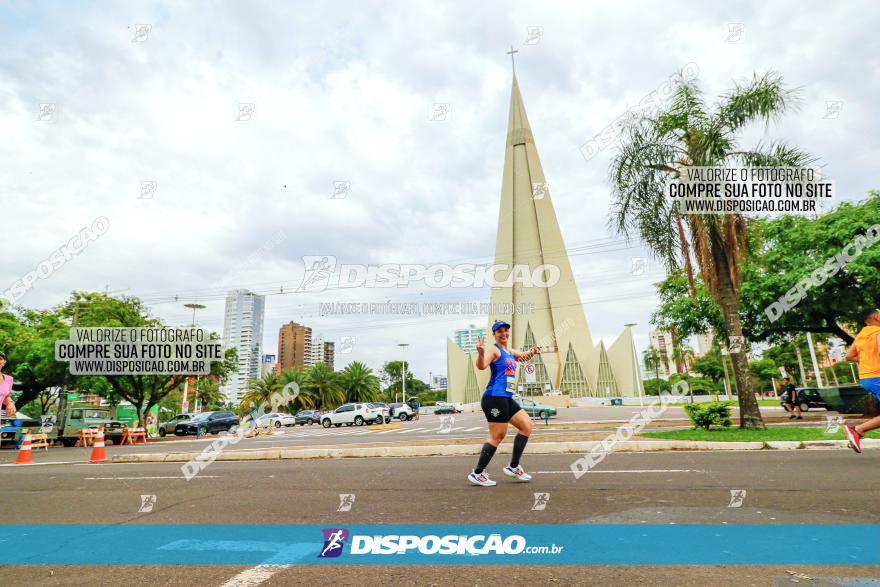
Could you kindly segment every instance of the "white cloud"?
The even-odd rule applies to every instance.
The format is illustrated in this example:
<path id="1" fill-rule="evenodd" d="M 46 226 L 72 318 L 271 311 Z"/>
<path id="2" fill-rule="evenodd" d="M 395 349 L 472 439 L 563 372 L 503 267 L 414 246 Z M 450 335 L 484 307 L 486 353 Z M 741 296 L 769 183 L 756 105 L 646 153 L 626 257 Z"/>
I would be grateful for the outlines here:
<path id="1" fill-rule="evenodd" d="M 302 275 L 301 255 L 329 254 L 351 263 L 454 261 L 493 257 L 510 84 L 508 44 L 517 47 L 517 73 L 567 246 L 607 237 L 609 148 L 586 163 L 577 148 L 685 64 L 697 62 L 705 95 L 712 98 L 752 72 L 775 69 L 804 91 L 804 107 L 766 135 L 785 138 L 819 155 L 841 192 L 858 199 L 873 187 L 878 150 L 876 34 L 878 19 L 867 1 L 829 7 L 795 2 L 738 4 L 735 9 L 679 3 L 649 9 L 637 4 L 541 6 L 528 2 L 448 5 L 425 2 L 395 4 L 360 3 L 304 4 L 169 4 L 40 6 L 16 4 L 0 8 L 0 33 L 5 41 L 0 61 L 0 180 L 6 247 L 0 285 L 12 283 L 96 216 L 110 217 L 111 230 L 73 262 L 28 293 L 21 303 L 40 308 L 61 302 L 73 289 L 121 290 L 148 298 L 180 301 L 154 305 L 154 312 L 173 324 L 187 322 L 191 314 L 181 305 L 194 290 L 207 290 L 280 229 L 288 238 L 258 265 L 244 272 L 238 285 L 289 290 Z M 337 360 L 363 359 L 375 368 L 398 353 L 396 342 L 409 342 L 409 358 L 419 376 L 445 371 L 445 338 L 453 329 L 482 319 L 320 318 L 318 296 L 273 295 L 268 298 L 265 345 L 273 353 L 279 324 L 299 320 L 335 339 L 350 332 L 358 338 L 353 353 Z M 630 256 L 644 254 L 637 249 L 572 256 L 593 335 L 611 340 L 624 322 L 637 321 L 637 342 L 644 347 L 653 300 L 650 283 L 663 275 L 655 262 L 649 276 L 629 276 Z M 460 300 L 460 292 L 333 292 L 334 299 Z M 206 326 L 222 328 L 222 300 L 214 299 L 198 318 Z M 233 106 L 240 101 L 256 104 L 256 120 L 236 123 Z M 40 102 L 56 103 L 56 121 L 36 122 Z M 745 24 L 742 43 L 724 42 L 729 22 Z M 451 105 L 446 122 L 427 120 L 436 101 Z M 840 118 L 823 120 L 826 99 L 843 101 Z M 131 27 L 142 22 L 152 26 L 146 41 L 133 44 Z M 335 180 L 352 182 L 346 199 L 329 199 Z M 539 44 L 525 46 L 526 26 L 545 27 Z M 138 199 L 142 180 L 158 182 L 154 199 Z M 762 129 L 751 129 L 749 139 L 764 136 Z"/>

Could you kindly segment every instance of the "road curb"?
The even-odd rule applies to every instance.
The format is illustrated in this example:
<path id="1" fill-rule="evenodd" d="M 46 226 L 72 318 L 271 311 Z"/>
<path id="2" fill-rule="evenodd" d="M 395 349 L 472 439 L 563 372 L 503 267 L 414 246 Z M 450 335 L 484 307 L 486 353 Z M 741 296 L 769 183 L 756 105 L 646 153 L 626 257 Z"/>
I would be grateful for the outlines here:
<path id="1" fill-rule="evenodd" d="M 251 449 L 224 451 L 217 456 L 215 460 L 230 461 L 259 460 L 303 460 L 333 458 L 411 457 L 444 456 L 469 456 L 478 454 L 482 446 L 476 443 L 472 445 L 389 446 L 367 447 L 335 447 Z M 766 441 L 736 442 L 668 440 L 664 441 L 643 440 L 617 442 L 611 450 L 617 452 L 701 451 L 782 450 L 847 448 L 847 441 L 841 440 L 802 441 Z M 588 453 L 603 445 L 601 441 L 569 441 L 565 442 L 534 442 L 529 444 L 528 451 L 533 454 L 549 454 Z M 202 452 L 178 452 L 174 453 L 150 453 L 115 455 L 111 458 L 114 463 L 164 462 L 187 462 L 199 456 Z M 867 439 L 863 441 L 863 448 L 880 448 L 880 440 Z M 512 444 L 502 444 L 497 451 L 502 454 L 509 454 L 512 449 Z"/>

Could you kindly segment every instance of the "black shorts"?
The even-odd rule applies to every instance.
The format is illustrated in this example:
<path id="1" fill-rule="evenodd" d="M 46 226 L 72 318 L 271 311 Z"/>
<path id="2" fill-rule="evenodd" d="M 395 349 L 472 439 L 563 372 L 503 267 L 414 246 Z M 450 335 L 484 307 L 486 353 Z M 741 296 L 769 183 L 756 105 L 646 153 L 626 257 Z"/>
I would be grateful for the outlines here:
<path id="1" fill-rule="evenodd" d="M 491 396 L 484 395 L 481 400 L 481 407 L 486 417 L 487 421 L 495 423 L 507 423 L 517 412 L 523 409 L 512 397 Z"/>

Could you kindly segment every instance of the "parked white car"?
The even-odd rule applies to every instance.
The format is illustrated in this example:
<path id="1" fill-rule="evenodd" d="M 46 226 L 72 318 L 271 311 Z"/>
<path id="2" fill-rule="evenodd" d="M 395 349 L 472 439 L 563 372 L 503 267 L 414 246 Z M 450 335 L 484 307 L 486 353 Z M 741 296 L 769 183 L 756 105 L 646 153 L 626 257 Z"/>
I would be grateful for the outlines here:
<path id="1" fill-rule="evenodd" d="M 328 428 L 332 426 L 340 427 L 343 423 L 349 426 L 354 425 L 360 426 L 366 423 L 384 423 L 384 417 L 381 408 L 377 408 L 371 407 L 371 404 L 361 403 L 349 403 L 341 406 L 332 412 L 326 413 L 321 415 L 321 423 L 324 428 Z"/>
<path id="2" fill-rule="evenodd" d="M 414 418 L 414 413 L 411 407 L 408 404 L 399 402 L 390 404 L 391 413 L 390 414 L 391 418 L 396 418 L 403 422 Z"/>
<path id="3" fill-rule="evenodd" d="M 296 424 L 295 416 L 285 413 L 268 413 L 259 417 L 256 422 L 258 427 L 266 427 L 273 426 L 277 428 L 292 426 Z"/>

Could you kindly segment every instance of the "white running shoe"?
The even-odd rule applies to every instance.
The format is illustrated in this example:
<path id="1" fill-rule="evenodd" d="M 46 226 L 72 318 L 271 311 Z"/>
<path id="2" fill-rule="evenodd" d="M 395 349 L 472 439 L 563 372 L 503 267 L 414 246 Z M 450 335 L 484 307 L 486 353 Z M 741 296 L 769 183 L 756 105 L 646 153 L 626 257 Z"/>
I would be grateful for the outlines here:
<path id="1" fill-rule="evenodd" d="M 491 480 L 485 472 L 478 474 L 472 471 L 469 475 L 468 478 L 469 481 L 474 484 L 486 487 L 491 486 L 495 486 L 496 482 Z"/>
<path id="2" fill-rule="evenodd" d="M 521 466 L 514 468 L 508 465 L 502 470 L 507 476 L 514 477 L 520 481 L 527 482 L 533 478 L 525 472 Z"/>

